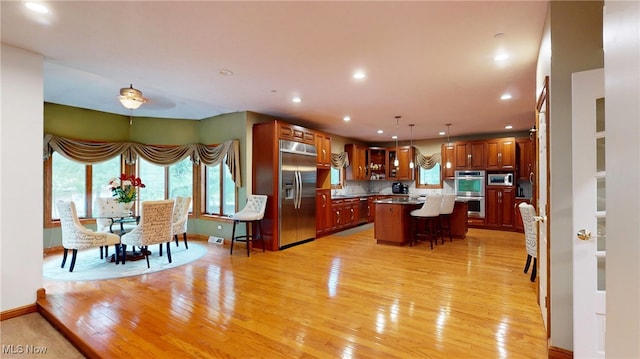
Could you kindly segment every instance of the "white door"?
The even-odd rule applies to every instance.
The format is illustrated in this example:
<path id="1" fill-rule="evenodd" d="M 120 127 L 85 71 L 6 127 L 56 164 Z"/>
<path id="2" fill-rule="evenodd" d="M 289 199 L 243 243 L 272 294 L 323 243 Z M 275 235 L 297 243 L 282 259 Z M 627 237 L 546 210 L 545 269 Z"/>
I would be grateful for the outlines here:
<path id="1" fill-rule="evenodd" d="M 547 218 L 548 192 L 548 166 L 547 157 L 548 151 L 547 147 L 548 129 L 546 107 L 544 103 L 541 110 L 538 114 L 537 127 L 537 134 L 538 138 L 536 147 L 537 151 L 537 174 L 534 180 L 537 188 L 536 204 L 538 216 L 546 219 L 538 224 L 538 299 L 544 323 L 548 333 L 549 310 L 548 309 L 548 272 L 549 260 L 548 226 L 549 222 Z"/>
<path id="2" fill-rule="evenodd" d="M 606 254 L 605 241 L 606 237 L 605 150 L 604 87 L 604 69 L 596 69 L 572 74 L 572 109 L 573 217 L 573 276 L 574 358 L 605 358 L 605 323 L 606 319 L 605 264 Z"/>

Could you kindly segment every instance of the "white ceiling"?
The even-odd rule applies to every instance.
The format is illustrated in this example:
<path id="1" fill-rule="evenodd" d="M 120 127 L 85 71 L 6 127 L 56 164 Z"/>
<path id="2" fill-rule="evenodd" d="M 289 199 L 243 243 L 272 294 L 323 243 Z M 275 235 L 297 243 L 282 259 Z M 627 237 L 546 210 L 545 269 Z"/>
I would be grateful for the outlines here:
<path id="1" fill-rule="evenodd" d="M 515 127 L 512 131 L 529 129 L 534 122 L 536 63 L 548 1 L 309 2 L 243 2 L 49 1 L 50 14 L 35 16 L 26 9 L 22 1 L 1 1 L 1 42 L 44 55 L 44 100 L 49 102 L 127 115 L 198 120 L 224 113 L 247 110 L 273 115 L 295 123 L 347 137 L 374 142 L 390 141 L 390 136 L 396 133 L 396 115 L 402 116 L 398 132 L 400 140 L 410 139 L 409 123 L 415 123 L 413 139 L 435 138 L 451 122 L 451 137 L 472 134 L 502 132 L 507 122 Z M 119 89 L 131 83 L 150 101 L 132 112 L 122 107 L 117 99 Z M 511 56 L 502 63 L 494 62 L 494 56 L 504 50 Z M 350 75 L 358 68 L 366 73 L 366 79 L 356 81 Z M 514 97 L 508 101 L 499 100 L 506 91 Z M 292 96 L 301 96 L 302 103 L 292 103 Z M 220 75 L 222 69 L 233 71 L 231 76 Z M 341 119 L 347 114 L 353 119 L 347 123 Z M 379 129 L 386 131 L 382 136 L 375 132 Z"/>

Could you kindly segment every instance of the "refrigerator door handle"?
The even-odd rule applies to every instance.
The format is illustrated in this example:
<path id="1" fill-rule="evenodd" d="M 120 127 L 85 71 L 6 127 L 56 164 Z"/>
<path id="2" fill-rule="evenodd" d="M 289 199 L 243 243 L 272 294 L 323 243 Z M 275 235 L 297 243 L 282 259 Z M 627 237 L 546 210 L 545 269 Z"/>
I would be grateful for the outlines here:
<path id="1" fill-rule="evenodd" d="M 300 206 L 300 201 L 299 199 L 301 190 L 301 186 L 300 175 L 299 171 L 295 171 L 294 174 L 294 186 L 295 190 L 294 197 L 294 208 L 299 210 Z"/>
<path id="2" fill-rule="evenodd" d="M 298 209 L 302 208 L 301 207 L 302 195 L 303 187 L 302 176 L 300 171 L 298 171 L 298 183 L 299 187 L 298 194 Z"/>

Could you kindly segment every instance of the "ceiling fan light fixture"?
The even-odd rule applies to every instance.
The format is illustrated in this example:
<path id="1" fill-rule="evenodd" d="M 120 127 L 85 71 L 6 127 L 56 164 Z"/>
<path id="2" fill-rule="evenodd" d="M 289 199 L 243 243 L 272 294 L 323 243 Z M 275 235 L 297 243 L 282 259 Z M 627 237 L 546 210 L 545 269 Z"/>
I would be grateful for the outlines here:
<path id="1" fill-rule="evenodd" d="M 142 92 L 132 87 L 132 83 L 129 88 L 120 88 L 120 95 L 118 98 L 122 105 L 127 109 L 134 110 L 138 108 L 143 104 L 148 101 L 143 97 Z"/>

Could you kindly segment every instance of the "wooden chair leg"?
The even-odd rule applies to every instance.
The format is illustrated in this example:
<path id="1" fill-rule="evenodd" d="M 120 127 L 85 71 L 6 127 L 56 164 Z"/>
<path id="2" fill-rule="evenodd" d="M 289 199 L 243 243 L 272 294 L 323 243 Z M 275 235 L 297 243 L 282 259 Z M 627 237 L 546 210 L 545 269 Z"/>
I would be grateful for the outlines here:
<path id="1" fill-rule="evenodd" d="M 532 273 L 530 279 L 531 282 L 534 282 L 536 278 L 537 272 L 537 258 L 534 258 L 533 266 L 532 271 Z"/>
<path id="2" fill-rule="evenodd" d="M 71 262 L 69 272 L 72 272 L 74 268 L 77 256 L 78 249 L 73 249 Z"/>
<path id="3" fill-rule="evenodd" d="M 144 251 L 144 254 L 146 259 L 147 267 L 150 268 L 149 257 L 148 259 L 149 253 L 148 249 L 147 251 L 148 246 L 144 246 L 140 249 Z"/>
<path id="4" fill-rule="evenodd" d="M 66 248 L 64 248 L 62 264 L 61 263 L 61 268 L 64 268 L 67 258 L 68 249 Z"/>
<path id="5" fill-rule="evenodd" d="M 183 234 L 183 238 L 184 244 L 186 249 L 188 249 L 187 239 L 187 235 L 185 231 Z"/>
<path id="6" fill-rule="evenodd" d="M 250 255 L 250 250 L 251 238 L 249 234 L 250 223 L 253 223 L 251 222 L 245 222 L 246 230 L 246 238 L 245 236 L 246 241 L 247 257 L 251 256 Z"/>
<path id="7" fill-rule="evenodd" d="M 160 243 L 159 246 L 159 256 L 162 257 L 163 255 L 163 250 L 162 243 Z"/>
<path id="8" fill-rule="evenodd" d="M 531 255 L 527 255 L 526 263 L 524 269 L 524 273 L 526 273 L 528 272 L 532 257 Z"/>
<path id="9" fill-rule="evenodd" d="M 124 266 L 125 263 L 126 255 L 126 244 L 121 244 L 121 251 L 122 249 L 120 260 L 121 258 L 121 262 Z"/>
<path id="10" fill-rule="evenodd" d="M 233 254 L 233 247 L 235 239 L 235 234 L 236 226 L 237 222 L 235 220 L 233 223 L 232 232 L 231 241 L 230 250 L 230 254 Z"/>
<path id="11" fill-rule="evenodd" d="M 116 266 L 119 262 L 119 253 L 118 255 L 119 249 L 119 244 L 114 244 L 114 249 L 115 253 L 114 254 Z"/>
<path id="12" fill-rule="evenodd" d="M 166 248 L 168 260 L 169 263 L 172 263 L 172 259 L 170 251 L 170 242 L 166 242 L 166 247 L 168 248 Z"/>
<path id="13" fill-rule="evenodd" d="M 179 240 L 177 235 L 178 234 L 174 235 L 174 238 L 176 245 L 177 248 L 179 245 Z"/>
<path id="14" fill-rule="evenodd" d="M 103 252 L 103 246 L 100 246 L 100 259 L 104 259 Z"/>

